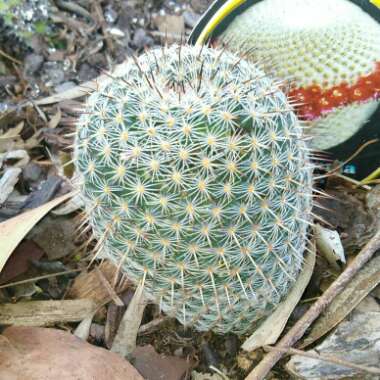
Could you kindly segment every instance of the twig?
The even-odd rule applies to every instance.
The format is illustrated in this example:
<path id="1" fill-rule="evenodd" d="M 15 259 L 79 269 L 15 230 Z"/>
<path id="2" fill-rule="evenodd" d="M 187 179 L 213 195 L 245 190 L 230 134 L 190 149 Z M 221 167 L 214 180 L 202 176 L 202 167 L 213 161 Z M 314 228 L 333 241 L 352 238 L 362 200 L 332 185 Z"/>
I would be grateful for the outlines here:
<path id="1" fill-rule="evenodd" d="M 9 283 L 2 285 L 0 285 L 0 289 L 19 285 L 24 284 L 31 282 L 35 282 L 44 279 L 46 279 L 59 276 L 66 275 L 82 271 L 82 269 L 72 269 L 74 270 L 69 270 L 40 276 L 15 282 Z"/>
<path id="2" fill-rule="evenodd" d="M 104 36 L 106 43 L 111 53 L 114 53 L 115 49 L 113 42 L 109 35 L 107 31 L 107 24 L 104 18 L 104 17 L 101 5 L 100 6 L 99 0 L 95 0 L 93 3 L 94 9 L 96 13 L 97 18 L 101 28 L 103 36 Z"/>
<path id="3" fill-rule="evenodd" d="M 57 0 L 56 2 L 57 6 L 61 8 L 70 12 L 76 13 L 76 14 L 85 18 L 86 18 L 94 23 L 94 20 L 89 12 L 85 9 L 79 5 L 74 2 L 62 0 Z"/>
<path id="4" fill-rule="evenodd" d="M 138 335 L 142 335 L 150 333 L 155 330 L 158 326 L 165 322 L 169 320 L 170 318 L 166 317 L 161 317 L 154 319 L 151 321 L 145 324 L 140 326 L 138 330 Z"/>
<path id="5" fill-rule="evenodd" d="M 6 58 L 14 63 L 21 65 L 22 63 L 22 62 L 14 58 L 6 53 L 2 50 L 0 48 L 0 55 Z"/>
<path id="6" fill-rule="evenodd" d="M 323 175 L 315 177 L 313 178 L 316 180 L 328 177 L 332 175 L 337 172 L 347 164 L 360 154 L 366 147 L 379 141 L 379 139 L 372 139 L 363 144 L 348 158 L 343 162 Z"/>
<path id="7" fill-rule="evenodd" d="M 276 347 L 268 346 L 264 346 L 263 349 L 270 351 L 278 351 L 282 353 L 297 355 L 306 357 L 330 363 L 360 371 L 361 372 L 365 372 L 378 375 L 380 374 L 380 370 L 379 368 L 364 366 L 357 364 L 348 362 L 334 355 L 319 354 L 311 352 L 307 352 L 300 350 L 292 348 L 285 349 L 285 348 Z"/>
<path id="8" fill-rule="evenodd" d="M 332 301 L 344 288 L 355 275 L 380 247 L 380 229 L 376 234 L 364 247 L 356 257 L 330 286 L 324 293 L 310 308 L 304 315 L 288 332 L 278 343 L 277 347 L 286 351 L 296 343 L 310 326 Z M 268 373 L 283 355 L 282 350 L 269 352 L 263 359 L 250 373 L 245 380 L 263 380 Z"/>

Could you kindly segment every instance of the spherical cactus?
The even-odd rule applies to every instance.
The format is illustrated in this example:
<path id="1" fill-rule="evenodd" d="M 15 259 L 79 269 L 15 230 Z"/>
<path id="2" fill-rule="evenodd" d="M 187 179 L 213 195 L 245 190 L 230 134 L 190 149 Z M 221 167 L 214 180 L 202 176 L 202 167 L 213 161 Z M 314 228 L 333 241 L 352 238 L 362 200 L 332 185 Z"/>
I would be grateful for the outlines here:
<path id="1" fill-rule="evenodd" d="M 173 315 L 185 325 L 193 325 L 199 330 L 244 333 L 257 321 L 270 313 L 289 291 L 301 270 L 311 207 L 311 169 L 300 125 L 286 97 L 275 83 L 256 65 L 228 52 L 204 47 L 173 46 L 147 52 L 139 58 L 126 63 L 124 75 L 115 78 L 89 97 L 86 111 L 81 117 L 76 137 L 75 164 L 83 180 L 81 188 L 91 226 L 103 254 L 119 265 L 131 281 L 144 284 L 145 296 L 158 304 L 165 313 Z"/>

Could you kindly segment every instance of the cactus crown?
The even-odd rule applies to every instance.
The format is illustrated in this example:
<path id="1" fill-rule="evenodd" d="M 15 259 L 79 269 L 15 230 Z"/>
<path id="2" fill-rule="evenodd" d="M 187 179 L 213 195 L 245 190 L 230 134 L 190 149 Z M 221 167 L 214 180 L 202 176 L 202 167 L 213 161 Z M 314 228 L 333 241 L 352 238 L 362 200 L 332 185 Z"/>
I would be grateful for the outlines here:
<path id="1" fill-rule="evenodd" d="M 228 52 L 204 47 L 174 46 L 150 51 L 125 65 L 125 73 L 91 95 L 88 100 L 87 111 L 81 117 L 76 138 L 75 163 L 84 180 L 81 188 L 90 223 L 104 255 L 119 264 L 128 277 L 136 283 L 143 283 L 146 296 L 159 304 L 164 312 L 175 315 L 184 325 L 193 324 L 199 330 L 244 333 L 258 320 L 272 311 L 293 284 L 301 267 L 311 202 L 311 168 L 307 158 L 305 144 L 301 139 L 302 129 L 284 94 L 256 65 Z"/>

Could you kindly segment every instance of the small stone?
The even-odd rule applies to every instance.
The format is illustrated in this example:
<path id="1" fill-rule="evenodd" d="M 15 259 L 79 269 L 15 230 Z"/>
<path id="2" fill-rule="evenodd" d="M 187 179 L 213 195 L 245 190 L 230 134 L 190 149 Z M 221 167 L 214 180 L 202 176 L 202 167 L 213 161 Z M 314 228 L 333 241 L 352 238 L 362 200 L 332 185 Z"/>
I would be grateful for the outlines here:
<path id="1" fill-rule="evenodd" d="M 32 230 L 29 237 L 44 250 L 49 260 L 57 260 L 67 256 L 75 252 L 76 246 L 73 242 L 76 233 L 75 230 L 76 228 L 71 219 L 64 217 L 57 217 L 47 216 L 36 226 Z"/>
<path id="2" fill-rule="evenodd" d="M 46 62 L 43 66 L 44 72 L 45 70 L 45 75 L 47 80 L 50 85 L 56 86 L 64 81 L 65 78 L 63 69 L 58 65 L 54 62 Z"/>
<path id="3" fill-rule="evenodd" d="M 106 22 L 112 24 L 116 22 L 118 17 L 118 13 L 115 11 L 111 5 L 105 6 L 104 17 L 106 21 Z"/>
<path id="4" fill-rule="evenodd" d="M 34 182 L 36 181 L 42 176 L 43 172 L 41 166 L 35 163 L 31 162 L 23 168 L 22 174 L 24 182 Z"/>
<path id="5" fill-rule="evenodd" d="M 96 78 L 99 74 L 97 70 L 86 63 L 84 63 L 80 65 L 78 73 L 78 78 L 80 82 L 85 82 L 93 79 Z"/>
<path id="6" fill-rule="evenodd" d="M 238 354 L 240 342 L 237 336 L 232 334 L 230 334 L 226 337 L 225 344 L 225 348 L 228 356 L 230 357 L 234 357 Z"/>
<path id="7" fill-rule="evenodd" d="M 195 12 L 202 13 L 206 10 L 209 4 L 209 1 L 205 0 L 191 0 L 190 4 L 192 8 Z"/>
<path id="8" fill-rule="evenodd" d="M 324 355 L 333 355 L 349 363 L 378 368 L 380 353 L 380 347 L 379 343 L 380 337 L 380 312 L 372 312 L 374 311 L 363 312 L 355 310 L 346 320 L 342 321 L 334 331 L 312 350 L 308 352 Z M 349 378 L 364 379 L 363 374 L 354 369 L 298 355 L 293 355 L 286 367 L 290 374 L 298 378 L 318 380 L 331 380 Z"/>
<path id="9" fill-rule="evenodd" d="M 183 11 L 183 16 L 185 24 L 185 25 L 191 28 L 195 27 L 200 17 L 200 15 L 196 13 L 189 11 L 185 11 L 184 13 Z"/>
<path id="10" fill-rule="evenodd" d="M 25 76 L 29 77 L 36 73 L 41 67 L 44 61 L 44 57 L 43 56 L 38 54 L 33 53 L 26 56 L 24 62 L 25 62 L 24 71 Z"/>
<path id="11" fill-rule="evenodd" d="M 69 81 L 62 83 L 55 87 L 55 91 L 58 93 L 60 93 L 70 89 L 74 87 L 76 87 L 76 85 L 75 83 L 71 81 Z"/>
<path id="12" fill-rule="evenodd" d="M 152 46 L 154 43 L 154 41 L 152 37 L 148 36 L 145 30 L 141 28 L 140 28 L 136 30 L 133 37 L 132 43 L 136 48 L 140 49 L 145 47 Z"/>
<path id="13" fill-rule="evenodd" d="M 207 367 L 212 366 L 218 368 L 221 362 L 221 359 L 219 353 L 211 347 L 208 343 L 204 343 L 201 347 L 202 354 L 204 361 L 207 365 Z"/>

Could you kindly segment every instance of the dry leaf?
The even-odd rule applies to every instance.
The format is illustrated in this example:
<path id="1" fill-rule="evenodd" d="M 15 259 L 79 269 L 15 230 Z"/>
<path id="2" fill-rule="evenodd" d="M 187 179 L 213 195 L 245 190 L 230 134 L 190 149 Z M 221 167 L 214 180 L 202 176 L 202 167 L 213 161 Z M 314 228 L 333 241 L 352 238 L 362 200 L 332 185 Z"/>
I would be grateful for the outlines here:
<path id="1" fill-rule="evenodd" d="M 144 298 L 143 293 L 143 286 L 139 285 L 120 323 L 118 331 L 114 339 L 111 349 L 111 351 L 119 354 L 124 357 L 131 355 L 136 348 L 136 339 L 143 315 L 147 302 Z"/>
<path id="2" fill-rule="evenodd" d="M 81 196 L 78 194 L 79 195 L 75 195 L 69 200 L 62 205 L 56 208 L 56 209 L 52 211 L 52 214 L 57 215 L 67 215 L 71 213 L 81 209 L 84 208 L 84 202 Z"/>
<path id="3" fill-rule="evenodd" d="M 5 152 L 16 147 L 19 147 L 23 145 L 23 141 L 21 138 L 20 134 L 24 126 L 24 122 L 21 122 L 13 128 L 9 128 L 5 133 L 0 135 L 0 153 Z"/>
<path id="4" fill-rule="evenodd" d="M 344 251 L 338 232 L 336 231 L 325 228 L 318 224 L 316 224 L 314 228 L 316 243 L 318 249 L 323 255 L 329 263 L 333 268 L 339 271 L 340 267 L 338 266 L 337 261 L 339 260 L 344 263 L 346 262 Z"/>
<path id="5" fill-rule="evenodd" d="M 91 326 L 95 313 L 92 313 L 87 317 L 82 320 L 76 328 L 74 332 L 74 335 L 83 340 L 86 341 L 88 340 L 90 333 Z"/>
<path id="6" fill-rule="evenodd" d="M 310 280 L 314 268 L 316 255 L 315 252 L 315 245 L 310 243 L 310 251 L 305 260 L 303 269 L 294 286 L 284 301 L 278 305 L 276 309 L 244 343 L 241 347 L 247 351 L 253 351 L 265 345 L 270 345 L 275 343 L 284 329 L 291 314 L 301 298 L 304 291 Z"/>
<path id="7" fill-rule="evenodd" d="M 348 285 L 334 300 L 316 322 L 307 338 L 302 343 L 300 347 L 303 348 L 309 345 L 317 340 L 327 333 L 343 320 L 348 315 L 380 282 L 380 256 L 377 256 L 368 263 L 361 270 Z"/>
<path id="8" fill-rule="evenodd" d="M 163 354 L 158 354 L 152 345 L 145 345 L 143 346 L 137 347 L 133 354 L 135 359 L 133 363 L 138 372 L 146 379 L 153 380 L 180 380 L 185 378 L 191 364 L 190 362 L 182 358 L 171 356 L 167 356 Z"/>
<path id="9" fill-rule="evenodd" d="M 62 114 L 60 109 L 59 107 L 55 115 L 54 114 L 50 120 L 49 120 L 48 124 L 48 128 L 52 128 L 53 129 L 58 125 L 61 120 Z"/>
<path id="10" fill-rule="evenodd" d="M 49 202 L 39 207 L 26 212 L 15 217 L 7 220 L 4 222 L 0 223 L 0 271 L 2 270 L 6 262 L 14 250 L 25 236 L 33 227 L 37 223 L 53 208 L 71 197 L 74 193 L 68 193 Z"/>

